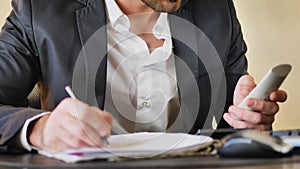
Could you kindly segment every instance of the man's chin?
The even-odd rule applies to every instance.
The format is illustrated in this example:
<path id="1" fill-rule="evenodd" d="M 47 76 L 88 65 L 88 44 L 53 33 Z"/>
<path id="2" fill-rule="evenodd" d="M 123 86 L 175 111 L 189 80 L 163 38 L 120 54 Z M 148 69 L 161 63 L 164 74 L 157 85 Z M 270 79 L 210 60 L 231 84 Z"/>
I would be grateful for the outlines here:
<path id="1" fill-rule="evenodd" d="M 142 0 L 142 2 L 144 2 L 147 6 L 151 7 L 154 11 L 159 12 L 174 12 L 178 10 L 181 5 L 181 0 Z"/>

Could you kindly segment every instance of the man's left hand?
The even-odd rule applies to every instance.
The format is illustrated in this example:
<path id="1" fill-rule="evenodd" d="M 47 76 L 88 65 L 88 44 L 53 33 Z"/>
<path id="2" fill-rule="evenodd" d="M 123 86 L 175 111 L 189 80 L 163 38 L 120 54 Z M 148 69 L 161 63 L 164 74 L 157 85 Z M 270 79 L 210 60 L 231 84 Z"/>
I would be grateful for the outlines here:
<path id="1" fill-rule="evenodd" d="M 269 96 L 269 101 L 266 101 L 258 99 L 250 98 L 247 102 L 247 106 L 253 109 L 253 111 L 246 110 L 238 107 L 239 103 L 249 94 L 251 90 L 255 88 L 256 85 L 254 81 L 253 77 L 249 76 L 250 75 L 245 75 L 240 78 L 235 89 L 234 95 L 234 99 L 233 101 L 234 105 L 230 106 L 230 107 L 227 113 L 225 113 L 223 117 L 228 124 L 235 128 L 253 128 L 261 130 L 269 130 L 274 122 L 276 113 L 279 111 L 279 106 L 276 102 L 285 102 L 287 99 L 287 94 L 285 91 L 279 90 L 272 92 Z"/>

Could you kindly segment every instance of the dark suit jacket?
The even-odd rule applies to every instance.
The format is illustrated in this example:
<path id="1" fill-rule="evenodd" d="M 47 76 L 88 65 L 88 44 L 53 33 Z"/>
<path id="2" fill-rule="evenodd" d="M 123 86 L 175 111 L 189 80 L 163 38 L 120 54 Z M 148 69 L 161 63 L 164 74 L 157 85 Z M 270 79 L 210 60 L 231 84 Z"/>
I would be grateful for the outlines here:
<path id="1" fill-rule="evenodd" d="M 12 0 L 13 9 L 1 31 L 0 38 L 0 105 L 0 143 L 2 151 L 13 151 L 17 149 L 15 142 L 17 133 L 27 119 L 41 112 L 53 110 L 63 98 L 68 97 L 64 90 L 64 86 L 72 84 L 79 96 L 82 100 L 92 104 L 96 104 L 102 109 L 105 101 L 106 77 L 106 61 L 105 56 L 96 68 L 91 68 L 84 64 L 90 64 L 86 51 L 82 52 L 83 46 L 93 34 L 97 32 L 96 48 L 102 53 L 106 53 L 106 31 L 97 31 L 100 29 L 105 30 L 106 20 L 106 14 L 103 0 Z M 244 55 L 246 51 L 246 46 L 243 40 L 240 26 L 238 22 L 232 0 L 191 0 L 185 2 L 179 11 L 170 15 L 170 24 L 172 32 L 178 82 L 184 85 L 182 89 L 179 83 L 180 101 L 188 113 L 183 116 L 190 116 L 195 119 L 187 118 L 186 123 L 192 123 L 187 132 L 193 133 L 199 128 L 210 127 L 210 123 L 206 124 L 207 119 L 211 119 L 215 115 L 219 124 L 219 128 L 229 127 L 222 118 L 222 114 L 232 102 L 233 91 L 239 77 L 246 73 L 247 61 Z M 41 97 L 41 109 L 35 109 L 27 108 L 26 98 L 38 81 L 40 85 Z M 198 91 L 190 90 L 188 86 L 190 79 L 180 71 L 180 63 L 188 66 L 193 75 L 193 79 L 197 84 Z M 198 103 L 196 108 L 187 106 L 196 100 Z M 77 59 L 82 56 L 81 60 L 83 64 L 77 65 Z M 195 99 L 189 96 L 195 93 L 200 96 Z M 79 82 L 82 86 L 73 85 Z M 95 74 L 95 77 L 89 77 Z"/>

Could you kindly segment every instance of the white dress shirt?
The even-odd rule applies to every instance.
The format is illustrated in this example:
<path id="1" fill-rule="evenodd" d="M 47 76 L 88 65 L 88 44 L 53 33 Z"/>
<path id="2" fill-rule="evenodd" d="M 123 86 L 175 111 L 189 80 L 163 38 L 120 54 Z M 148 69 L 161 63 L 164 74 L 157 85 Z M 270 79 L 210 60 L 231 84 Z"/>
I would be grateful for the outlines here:
<path id="1" fill-rule="evenodd" d="M 133 17 L 137 18 L 137 16 L 126 16 L 120 9 L 114 0 L 105 0 L 106 4 L 108 20 L 107 30 L 108 36 L 107 83 L 104 110 L 114 115 L 115 120 L 128 132 L 153 131 L 166 131 L 170 112 L 179 109 L 175 64 L 170 29 L 168 21 L 167 13 L 161 13 L 151 33 L 158 39 L 164 39 L 163 45 L 150 52 L 146 42 L 136 34 L 130 32 L 131 23 L 129 18 Z M 140 17 L 146 14 L 134 14 Z"/>

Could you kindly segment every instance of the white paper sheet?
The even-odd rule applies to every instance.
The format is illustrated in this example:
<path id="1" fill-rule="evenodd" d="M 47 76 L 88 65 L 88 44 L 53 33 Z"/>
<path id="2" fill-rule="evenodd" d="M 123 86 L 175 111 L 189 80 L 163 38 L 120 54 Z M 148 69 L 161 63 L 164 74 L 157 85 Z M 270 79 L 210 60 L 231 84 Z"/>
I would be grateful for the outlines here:
<path id="1" fill-rule="evenodd" d="M 150 158 L 160 156 L 171 156 L 179 154 L 183 155 L 186 153 L 196 152 L 200 149 L 210 145 L 213 141 L 213 139 L 206 136 L 192 135 L 181 133 L 152 133 L 144 132 L 142 133 L 125 134 L 119 135 L 114 135 L 108 138 L 110 145 L 99 148 L 84 148 L 76 150 L 68 150 L 64 152 L 58 153 L 51 153 L 44 151 L 39 151 L 40 154 L 45 155 L 49 157 L 56 158 L 66 162 L 73 162 L 90 160 L 95 159 L 101 159 L 114 160 L 118 158 Z"/>

